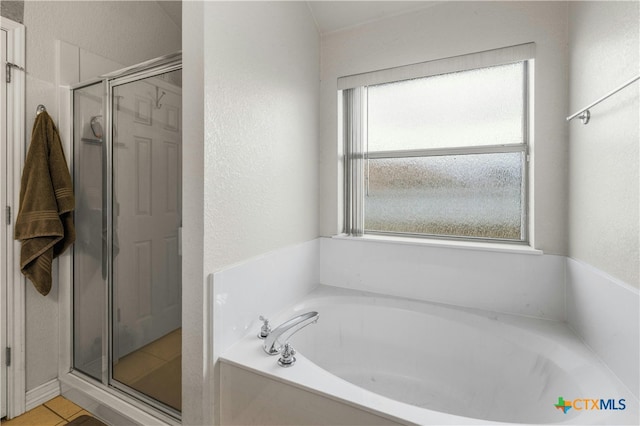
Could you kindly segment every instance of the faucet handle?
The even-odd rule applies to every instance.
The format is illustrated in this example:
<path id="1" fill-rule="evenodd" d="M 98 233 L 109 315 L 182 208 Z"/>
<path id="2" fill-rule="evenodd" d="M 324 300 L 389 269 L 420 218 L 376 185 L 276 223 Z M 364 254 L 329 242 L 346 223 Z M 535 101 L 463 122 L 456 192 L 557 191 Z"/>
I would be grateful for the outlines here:
<path id="1" fill-rule="evenodd" d="M 287 342 L 284 346 L 284 348 L 278 361 L 278 364 L 283 367 L 288 367 L 293 366 L 296 361 L 295 355 L 296 353 L 295 349 Z"/>
<path id="2" fill-rule="evenodd" d="M 265 339 L 269 334 L 271 332 L 271 328 L 269 322 L 269 320 L 261 315 L 260 317 L 259 315 L 259 320 L 263 322 L 261 329 L 257 336 L 261 339 Z"/>

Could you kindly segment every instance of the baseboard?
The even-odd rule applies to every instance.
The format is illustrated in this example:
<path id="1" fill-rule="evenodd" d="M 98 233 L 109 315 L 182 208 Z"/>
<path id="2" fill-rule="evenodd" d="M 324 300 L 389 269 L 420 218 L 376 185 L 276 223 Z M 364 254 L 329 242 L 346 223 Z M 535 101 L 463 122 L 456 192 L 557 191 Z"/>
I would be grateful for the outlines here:
<path id="1" fill-rule="evenodd" d="M 56 378 L 37 387 L 33 389 L 26 392 L 26 404 L 25 408 L 27 412 L 28 411 L 60 395 L 60 381 Z"/>

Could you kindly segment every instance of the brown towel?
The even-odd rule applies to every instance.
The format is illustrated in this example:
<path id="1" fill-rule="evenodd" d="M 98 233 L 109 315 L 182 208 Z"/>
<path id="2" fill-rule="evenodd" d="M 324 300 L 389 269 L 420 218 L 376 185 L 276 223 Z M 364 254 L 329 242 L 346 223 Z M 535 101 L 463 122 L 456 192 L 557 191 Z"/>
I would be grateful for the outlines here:
<path id="1" fill-rule="evenodd" d="M 75 206 L 71 179 L 59 136 L 53 120 L 46 112 L 41 112 L 36 118 L 33 129 L 31 142 L 21 180 L 20 205 L 15 227 L 15 239 L 22 241 L 20 264 L 22 273 L 31 280 L 36 289 L 43 295 L 47 295 L 51 289 L 52 281 L 51 267 L 53 259 L 57 257 L 76 240 L 72 212 Z"/>

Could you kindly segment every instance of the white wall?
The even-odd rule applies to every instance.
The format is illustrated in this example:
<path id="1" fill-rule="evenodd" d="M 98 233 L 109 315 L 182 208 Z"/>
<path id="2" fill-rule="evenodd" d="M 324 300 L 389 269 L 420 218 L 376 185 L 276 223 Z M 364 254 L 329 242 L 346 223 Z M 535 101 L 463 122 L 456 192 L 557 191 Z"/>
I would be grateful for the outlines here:
<path id="1" fill-rule="evenodd" d="M 62 40 L 121 64 L 130 65 L 155 57 L 181 50 L 181 31 L 155 2 L 50 2 L 28 1 L 24 3 L 24 24 L 26 28 L 26 67 L 27 71 L 26 88 L 26 134 L 30 136 L 37 104 L 45 104 L 54 121 L 58 116 L 58 94 L 56 86 L 56 40 Z M 26 287 L 26 386 L 29 391 L 57 377 L 58 357 L 58 286 L 54 281 L 54 287 L 48 297 L 42 297 L 29 282 Z"/>
<path id="2" fill-rule="evenodd" d="M 184 217 L 183 322 L 183 424 L 208 424 L 214 420 L 214 398 L 207 393 L 213 390 L 209 381 L 214 375 L 207 339 L 210 315 L 207 276 L 231 265 L 277 249 L 317 238 L 317 213 L 318 159 L 317 150 L 319 82 L 319 36 L 306 4 L 299 2 L 184 2 L 183 9 L 184 174 L 183 213 Z"/>
<path id="3" fill-rule="evenodd" d="M 181 46 L 181 31 L 155 2 L 141 1 L 126 1 L 122 2 L 106 1 L 26 1 L 24 9 L 24 22 L 27 34 L 27 45 L 26 49 L 27 61 L 27 127 L 31 129 L 37 104 L 46 102 L 49 109 L 54 100 L 55 65 L 56 61 L 54 39 L 62 40 L 95 54 L 122 64 L 130 65 L 180 50 Z"/>
<path id="4" fill-rule="evenodd" d="M 342 76 L 535 41 L 537 48 L 535 66 L 534 152 L 533 182 L 535 247 L 551 254 L 566 254 L 566 125 L 564 120 L 567 110 L 567 4 L 563 2 L 447 2 L 428 8 L 338 32 L 327 34 L 322 37 L 320 149 L 320 231 L 323 236 L 333 235 L 341 231 L 340 217 L 341 191 L 337 121 L 336 78 Z"/>
<path id="5" fill-rule="evenodd" d="M 569 256 L 591 265 L 635 287 L 640 287 L 640 212 L 639 161 L 640 119 L 639 104 L 640 82 L 636 82 L 591 110 L 592 117 L 588 126 L 575 119 L 570 126 L 569 179 Z M 571 2 L 569 8 L 570 68 L 570 111 L 579 110 L 640 73 L 640 2 L 602 2 Z"/>
<path id="6" fill-rule="evenodd" d="M 205 271 L 214 272 L 232 264 L 278 248 L 314 239 L 318 234 L 317 217 L 318 157 L 317 153 L 319 70 L 319 37 L 307 4 L 299 2 L 205 2 L 204 80 L 205 84 L 205 221 L 204 263 Z"/>

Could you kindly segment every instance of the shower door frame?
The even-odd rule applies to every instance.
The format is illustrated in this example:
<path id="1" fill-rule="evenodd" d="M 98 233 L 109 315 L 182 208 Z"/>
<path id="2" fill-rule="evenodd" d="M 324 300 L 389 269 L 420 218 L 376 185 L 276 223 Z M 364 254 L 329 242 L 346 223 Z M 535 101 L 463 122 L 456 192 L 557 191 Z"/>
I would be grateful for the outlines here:
<path id="1" fill-rule="evenodd" d="M 118 381 L 113 378 L 114 333 L 114 325 L 113 244 L 114 231 L 113 226 L 113 139 L 113 89 L 118 86 L 182 69 L 182 53 L 178 52 L 129 67 L 71 86 L 69 90 L 71 110 L 70 117 L 74 117 L 73 104 L 74 91 L 101 83 L 103 90 L 103 100 L 105 159 L 105 193 L 103 193 L 103 221 L 107 221 L 103 259 L 106 255 L 106 283 L 104 291 L 106 306 L 102 327 L 102 365 L 100 381 L 74 368 L 74 325 L 73 270 L 71 274 L 70 332 L 68 369 L 64 379 L 69 379 L 69 386 L 83 388 L 84 392 L 95 396 L 95 391 L 86 385 L 93 386 L 155 417 L 171 423 L 179 422 L 182 416 L 180 412 Z M 122 407 L 113 407 L 120 411 Z M 61 381 L 66 382 L 61 376 Z M 111 402 L 116 402 L 110 398 Z"/>

